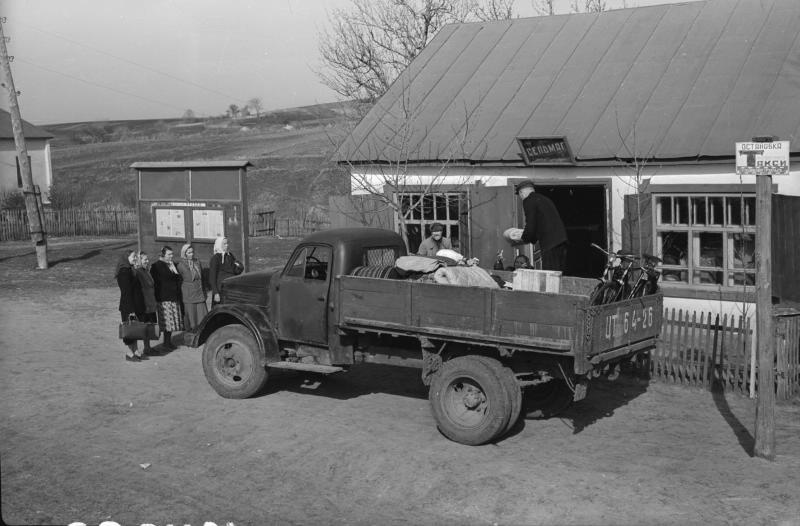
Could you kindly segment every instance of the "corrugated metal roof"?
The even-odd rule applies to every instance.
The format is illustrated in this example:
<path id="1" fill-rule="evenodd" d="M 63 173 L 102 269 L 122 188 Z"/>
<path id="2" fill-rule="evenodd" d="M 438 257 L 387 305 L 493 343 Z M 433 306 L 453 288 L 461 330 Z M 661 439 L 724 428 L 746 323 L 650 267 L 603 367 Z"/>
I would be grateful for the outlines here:
<path id="1" fill-rule="evenodd" d="M 440 162 L 444 160 L 478 163 L 521 163 L 516 137 L 566 136 L 577 161 L 589 163 L 612 159 L 648 158 L 666 162 L 733 157 L 734 143 L 770 133 L 791 142 L 794 153 L 800 151 L 800 0 L 708 0 L 696 2 L 624 9 L 594 14 L 575 14 L 445 26 L 356 127 L 337 152 L 338 161 L 363 162 Z"/>
<path id="2" fill-rule="evenodd" d="M 0 139 L 14 139 L 13 127 L 10 112 L 0 109 Z M 53 135 L 42 129 L 24 120 L 23 121 L 23 133 L 27 139 L 48 139 L 53 138 Z"/>

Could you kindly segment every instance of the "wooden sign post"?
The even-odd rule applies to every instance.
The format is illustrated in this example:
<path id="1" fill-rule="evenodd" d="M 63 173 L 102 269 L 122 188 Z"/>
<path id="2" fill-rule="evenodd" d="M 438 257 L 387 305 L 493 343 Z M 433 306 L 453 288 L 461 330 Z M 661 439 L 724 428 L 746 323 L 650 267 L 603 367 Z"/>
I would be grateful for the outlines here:
<path id="1" fill-rule="evenodd" d="M 736 143 L 737 174 L 756 174 L 756 242 L 755 251 L 756 273 L 756 312 L 758 375 L 754 454 L 759 457 L 774 461 L 775 453 L 774 415 L 775 397 L 774 365 L 775 361 L 775 341 L 772 302 L 771 216 L 772 210 L 772 174 L 789 174 L 788 159 L 789 145 L 787 141 L 776 141 L 771 137 L 754 137 L 752 143 Z"/>

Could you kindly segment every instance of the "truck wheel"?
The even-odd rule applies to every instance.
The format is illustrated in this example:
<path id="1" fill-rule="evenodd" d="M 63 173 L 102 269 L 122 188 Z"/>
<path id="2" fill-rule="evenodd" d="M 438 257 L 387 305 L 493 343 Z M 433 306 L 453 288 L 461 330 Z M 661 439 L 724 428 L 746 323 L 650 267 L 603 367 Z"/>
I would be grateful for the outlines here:
<path id="1" fill-rule="evenodd" d="M 438 429 L 449 439 L 467 445 L 480 445 L 500 436 L 505 430 L 511 411 L 509 396 L 502 382 L 489 365 L 473 356 L 462 356 L 445 362 L 440 373 L 433 378 L 429 394 L 433 415 L 437 422 Z"/>
<path id="2" fill-rule="evenodd" d="M 546 383 L 526 389 L 523 398 L 524 411 L 527 418 L 538 419 L 545 419 L 558 415 L 567 409 L 572 404 L 573 394 L 563 379 L 555 378 Z"/>
<path id="3" fill-rule="evenodd" d="M 261 363 L 257 342 L 247 327 L 239 325 L 227 325 L 215 331 L 206 342 L 203 352 L 203 368 L 207 381 L 218 394 L 226 398 L 244 399 L 253 396 L 266 385 L 268 376 L 266 368 Z"/>
<path id="4" fill-rule="evenodd" d="M 509 432 L 517 422 L 520 416 L 522 407 L 522 391 L 517 382 L 513 370 L 505 366 L 496 359 L 484 356 L 475 356 L 479 359 L 490 366 L 500 380 L 506 391 L 511 409 L 508 421 L 501 436 Z"/>

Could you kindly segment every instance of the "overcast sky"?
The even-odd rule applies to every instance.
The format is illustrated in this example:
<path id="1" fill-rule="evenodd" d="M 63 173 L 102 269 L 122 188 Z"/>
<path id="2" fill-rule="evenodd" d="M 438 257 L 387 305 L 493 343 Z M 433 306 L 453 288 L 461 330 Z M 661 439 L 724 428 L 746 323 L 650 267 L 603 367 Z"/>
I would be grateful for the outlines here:
<path id="1" fill-rule="evenodd" d="M 245 105 L 253 96 L 261 99 L 265 110 L 337 101 L 339 96 L 320 83 L 313 71 L 318 67 L 317 34 L 326 24 L 329 11 L 350 5 L 349 0 L 0 0 L 0 16 L 6 17 L 4 28 L 9 54 L 15 56 L 12 69 L 23 118 L 35 124 L 117 119 L 178 118 L 189 108 L 199 116 L 224 114 L 229 104 Z M 534 15 L 530 0 L 516 0 L 517 11 L 524 16 Z M 672 2 L 668 0 L 627 0 L 628 7 Z M 557 0 L 558 11 L 567 13 L 569 0 Z M 0 98 L 0 108 L 9 109 L 5 92 Z M 621 7 L 624 0 L 608 0 L 609 6 Z"/>

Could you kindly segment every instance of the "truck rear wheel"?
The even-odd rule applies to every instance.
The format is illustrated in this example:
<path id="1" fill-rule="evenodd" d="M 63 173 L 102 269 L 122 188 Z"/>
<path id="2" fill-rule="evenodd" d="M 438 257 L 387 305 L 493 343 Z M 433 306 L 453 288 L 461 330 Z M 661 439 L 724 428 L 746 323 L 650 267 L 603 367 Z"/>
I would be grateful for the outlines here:
<path id="1" fill-rule="evenodd" d="M 504 433 L 511 413 L 511 405 L 508 393 L 501 380 L 488 364 L 473 356 L 465 356 L 455 358 L 444 363 L 441 372 L 434 377 L 429 393 L 432 411 L 440 431 L 449 439 L 467 445 L 480 445 L 491 441 Z"/>
<path id="2" fill-rule="evenodd" d="M 248 398 L 254 395 L 266 385 L 268 377 L 266 368 L 262 365 L 257 343 L 250 330 L 241 325 L 228 325 L 216 330 L 205 343 L 202 359 L 204 373 L 208 382 L 217 393 L 223 397 L 239 399 Z"/>
<path id="3" fill-rule="evenodd" d="M 519 419 L 522 407 L 522 391 L 517 382 L 513 370 L 505 366 L 496 359 L 484 356 L 475 356 L 488 365 L 489 365 L 498 377 L 507 392 L 509 404 L 511 409 L 508 422 L 500 436 L 504 435 L 512 429 Z"/>

